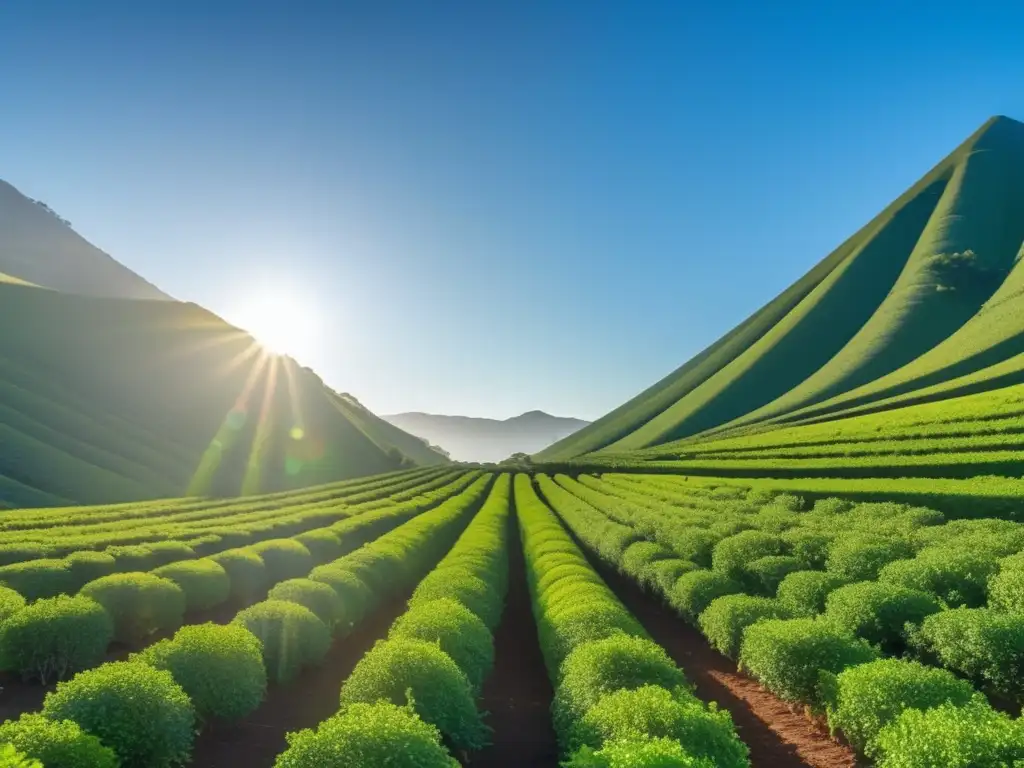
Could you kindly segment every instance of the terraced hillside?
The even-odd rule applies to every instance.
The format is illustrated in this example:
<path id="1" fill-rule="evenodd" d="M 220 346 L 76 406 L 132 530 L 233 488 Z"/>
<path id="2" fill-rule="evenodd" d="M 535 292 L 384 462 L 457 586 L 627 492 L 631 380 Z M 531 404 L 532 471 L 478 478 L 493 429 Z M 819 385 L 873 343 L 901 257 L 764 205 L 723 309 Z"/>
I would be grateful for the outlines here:
<path id="1" fill-rule="evenodd" d="M 1024 306 L 1020 301 L 1024 268 L 1020 263 L 1024 238 L 1024 125 L 1004 117 L 993 118 L 886 209 L 777 298 L 662 381 L 583 430 L 536 455 L 542 461 L 562 460 L 585 454 L 622 454 L 699 436 L 702 443 L 712 434 L 736 435 L 786 424 L 806 423 L 990 391 L 1024 381 Z"/>
<path id="2" fill-rule="evenodd" d="M 314 374 L 290 359 L 266 355 L 250 336 L 196 305 L 169 301 L 122 300 L 81 296 L 0 281 L 0 473 L 0 504 L 11 507 L 124 501 L 191 494 L 235 494 L 287 489 L 393 470 L 407 465 L 444 463 L 446 458 L 361 407 L 357 415 Z"/>

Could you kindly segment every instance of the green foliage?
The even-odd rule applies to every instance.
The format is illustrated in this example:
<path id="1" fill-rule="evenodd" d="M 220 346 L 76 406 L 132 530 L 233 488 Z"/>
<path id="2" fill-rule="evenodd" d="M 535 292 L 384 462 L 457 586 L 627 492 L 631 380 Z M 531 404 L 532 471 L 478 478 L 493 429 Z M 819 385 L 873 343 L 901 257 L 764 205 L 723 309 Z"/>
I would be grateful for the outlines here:
<path id="1" fill-rule="evenodd" d="M 712 569 L 732 579 L 742 579 L 747 566 L 761 557 L 785 554 L 785 542 L 781 537 L 760 531 L 747 530 L 721 540 L 714 547 L 712 558 Z"/>
<path id="2" fill-rule="evenodd" d="M 38 760 L 47 768 L 118 768 L 118 761 L 113 750 L 102 744 L 97 737 L 82 730 L 77 723 L 70 720 L 55 720 L 38 713 L 25 713 L 17 720 L 9 720 L 0 726 L 0 743 L 9 743 L 27 756 Z"/>
<path id="3" fill-rule="evenodd" d="M 340 562 L 337 564 L 321 566 L 313 570 L 309 577 L 310 581 L 323 584 L 331 588 L 340 601 L 343 611 L 334 624 L 334 631 L 347 633 L 356 625 L 377 602 L 377 598 L 369 587 L 354 573 Z"/>
<path id="4" fill-rule="evenodd" d="M 834 590 L 849 583 L 846 577 L 823 571 L 797 571 L 787 575 L 780 583 L 777 590 L 777 599 L 797 615 L 812 616 L 824 611 L 827 597 Z"/>
<path id="5" fill-rule="evenodd" d="M 576 752 L 582 745 L 597 750 L 610 742 L 624 741 L 642 735 L 648 738 L 665 738 L 684 745 L 694 757 L 705 759 L 716 768 L 745 768 L 749 766 L 748 747 L 737 737 L 730 714 L 715 707 L 707 708 L 690 695 L 671 692 L 663 687 L 647 685 L 638 688 L 617 690 L 600 698 L 571 729 L 568 740 L 570 752 Z"/>
<path id="6" fill-rule="evenodd" d="M 744 631 L 750 626 L 761 620 L 794 618 L 794 613 L 778 600 L 742 594 L 725 596 L 715 599 L 699 617 L 699 627 L 714 649 L 735 660 L 739 653 Z"/>
<path id="7" fill-rule="evenodd" d="M 721 572 L 705 570 L 697 570 L 685 573 L 678 579 L 667 597 L 671 606 L 691 622 L 695 622 L 701 613 L 717 598 L 741 592 L 742 586 Z"/>
<path id="8" fill-rule="evenodd" d="M 881 768 L 1001 768 L 1018 765 L 1024 759 L 1024 724 L 992 709 L 979 694 L 968 706 L 943 705 L 926 710 L 908 709 L 879 733 L 877 740 L 877 765 Z"/>
<path id="9" fill-rule="evenodd" d="M 72 579 L 76 590 L 93 580 L 112 574 L 117 570 L 117 560 L 109 553 L 86 550 L 70 553 L 64 560 L 72 575 Z"/>
<path id="10" fill-rule="evenodd" d="M 459 768 L 459 763 L 448 755 L 437 728 L 421 720 L 411 708 L 382 702 L 371 704 L 353 704 L 337 715 L 324 721 L 316 728 L 288 734 L 288 748 L 278 756 L 273 768 L 379 768 L 386 765 L 390 768 Z"/>
<path id="11" fill-rule="evenodd" d="M 475 691 L 479 691 L 494 664 L 494 643 L 491 634 L 480 618 L 459 602 L 450 598 L 446 598 L 414 605 L 392 625 L 389 638 L 419 640 L 436 644 L 451 658 L 466 677 Z"/>
<path id="12" fill-rule="evenodd" d="M 845 578 L 851 582 L 876 579 L 882 568 L 891 562 L 913 556 L 913 548 L 910 543 L 899 539 L 885 539 L 867 535 L 838 538 L 830 547 L 826 563 L 827 570 Z"/>
<path id="13" fill-rule="evenodd" d="M 923 592 L 898 585 L 879 582 L 860 582 L 840 587 L 830 593 L 826 600 L 825 619 L 845 631 L 863 638 L 869 642 L 897 652 L 906 645 L 906 625 L 918 626 L 928 616 L 939 611 L 940 607 L 934 597 Z"/>
<path id="14" fill-rule="evenodd" d="M 334 589 L 326 584 L 308 579 L 298 578 L 280 582 L 271 589 L 268 595 L 268 600 L 281 600 L 296 603 L 309 609 L 331 630 L 346 617 L 346 606 L 342 599 Z"/>
<path id="15" fill-rule="evenodd" d="M 1004 564 L 999 572 L 991 577 L 987 587 L 989 607 L 1005 611 L 1024 612 L 1024 567 L 1008 567 Z"/>
<path id="16" fill-rule="evenodd" d="M 9 588 L 0 586 L 0 626 L 8 618 L 15 613 L 25 607 L 26 601 L 19 593 Z"/>
<path id="17" fill-rule="evenodd" d="M 96 736 L 116 753 L 123 768 L 169 768 L 183 764 L 188 760 L 194 737 L 194 713 L 189 698 L 169 673 L 138 662 L 127 661 L 110 663 L 78 674 L 71 680 L 59 683 L 55 691 L 47 694 L 42 713 L 51 720 L 72 720 L 85 731 Z"/>
<path id="18" fill-rule="evenodd" d="M 114 625 L 110 616 L 99 603 L 84 596 L 69 597 L 63 596 L 41 599 L 17 612 L 0 626 L 0 657 L 4 668 L 20 673 L 23 678 L 38 680 L 44 684 L 54 679 L 62 679 L 72 673 L 100 663 L 114 635 Z"/>
<path id="19" fill-rule="evenodd" d="M 268 684 L 260 641 L 246 629 L 234 624 L 225 626 L 207 623 L 183 627 L 172 638 L 158 642 L 130 658 L 169 672 L 189 697 L 200 720 L 216 718 L 236 721 L 255 710 L 262 701 Z"/>
<path id="20" fill-rule="evenodd" d="M 475 705 L 473 689 L 469 681 L 451 658 L 436 645 L 424 641 L 402 638 L 378 642 L 359 662 L 341 690 L 341 706 L 359 703 L 373 703 L 383 700 L 396 704 L 406 701 L 411 690 L 413 710 L 426 722 L 436 726 L 447 740 L 459 749 L 479 749 L 487 743 L 489 731 Z"/>
<path id="21" fill-rule="evenodd" d="M 50 552 L 48 548 L 37 542 L 16 542 L 12 543 L 0 544 L 0 566 L 4 566 L 16 563 L 33 560 L 46 558 Z"/>
<path id="22" fill-rule="evenodd" d="M 331 531 L 324 529 L 315 529 L 295 536 L 295 540 L 306 547 L 316 564 L 321 564 L 329 562 L 342 556 L 344 552 L 339 536 Z"/>
<path id="23" fill-rule="evenodd" d="M 114 639 L 126 643 L 138 643 L 155 632 L 175 629 L 181 625 L 185 609 L 186 599 L 183 590 L 172 581 L 149 573 L 120 573 L 100 578 L 85 585 L 79 594 L 96 601 L 109 613 L 114 622 Z"/>
<path id="24" fill-rule="evenodd" d="M 648 580 L 664 595 L 670 594 L 679 578 L 683 575 L 692 571 L 698 570 L 698 566 L 691 561 L 673 558 L 655 561 L 648 570 Z"/>
<path id="25" fill-rule="evenodd" d="M 241 625 L 258 638 L 262 645 L 264 664 L 269 680 L 276 683 L 288 682 L 295 678 L 303 667 L 319 664 L 327 653 L 331 642 L 330 632 L 324 623 L 312 612 L 303 606 L 282 600 L 266 600 L 239 612 L 233 622 Z"/>
<path id="26" fill-rule="evenodd" d="M 986 590 L 989 579 L 998 569 L 996 556 L 986 553 L 963 552 L 946 547 L 937 547 L 920 552 L 915 558 L 894 561 L 882 568 L 879 574 L 880 581 L 899 585 L 931 594 L 945 605 L 952 607 L 962 606 L 977 607 L 984 605 L 986 600 Z"/>
<path id="27" fill-rule="evenodd" d="M 75 592 L 76 581 L 65 560 L 49 559 L 42 559 L 16 563 L 0 567 L 0 585 L 13 589 L 30 602 L 36 600 Z"/>
<path id="28" fill-rule="evenodd" d="M 252 545 L 249 549 L 259 555 L 263 560 L 266 566 L 268 578 L 271 584 L 289 579 L 303 577 L 307 575 L 314 566 L 314 560 L 308 549 L 298 541 L 290 539 L 271 539 Z"/>
<path id="29" fill-rule="evenodd" d="M 790 554 L 801 561 L 803 569 L 818 570 L 824 569 L 828 554 L 828 550 L 833 540 L 833 536 L 827 533 L 802 527 L 796 527 L 782 533 L 781 536 L 789 550 Z M 815 509 L 821 509 L 816 505 Z"/>
<path id="30" fill-rule="evenodd" d="M 863 640 L 827 623 L 812 619 L 800 618 L 787 620 L 766 620 L 750 626 L 745 632 L 740 652 L 740 667 L 749 672 L 767 688 L 786 701 L 802 702 L 818 708 L 823 704 L 819 689 L 820 672 L 838 674 L 848 667 L 871 661 L 877 657 L 877 652 Z"/>
<path id="31" fill-rule="evenodd" d="M 38 761 L 27 757 L 21 753 L 12 745 L 8 744 L 0 746 L 0 768 L 44 768 L 42 764 Z"/>
<path id="32" fill-rule="evenodd" d="M 877 660 L 846 669 L 838 675 L 833 695 L 827 706 L 829 724 L 833 731 L 840 730 L 852 746 L 870 756 L 875 753 L 874 741 L 883 727 L 894 720 L 907 708 L 926 710 L 948 702 L 958 706 L 968 704 L 974 694 L 972 687 L 945 670 L 926 667 L 916 662 L 890 658 Z"/>
<path id="33" fill-rule="evenodd" d="M 152 571 L 153 575 L 168 579 L 178 585 L 184 593 L 187 611 L 198 611 L 207 610 L 227 601 L 231 590 L 231 582 L 227 572 L 218 562 L 208 558 L 182 561 L 162 566 Z"/>
<path id="34" fill-rule="evenodd" d="M 679 742 L 666 738 L 645 739 L 632 737 L 625 739 L 607 742 L 598 751 L 585 746 L 571 756 L 569 761 L 563 763 L 564 768 L 716 768 L 715 763 L 703 758 L 695 758 L 682 747 Z"/>
<path id="35" fill-rule="evenodd" d="M 228 550 L 212 555 L 209 559 L 220 565 L 228 575 L 230 583 L 230 598 L 240 604 L 249 604 L 259 599 L 265 594 L 270 582 L 265 563 L 257 553 L 244 548 Z"/>
<path id="36" fill-rule="evenodd" d="M 805 564 L 803 560 L 794 556 L 778 555 L 762 557 L 744 566 L 743 580 L 750 592 L 770 597 L 775 597 L 779 585 L 786 576 L 803 568 Z"/>

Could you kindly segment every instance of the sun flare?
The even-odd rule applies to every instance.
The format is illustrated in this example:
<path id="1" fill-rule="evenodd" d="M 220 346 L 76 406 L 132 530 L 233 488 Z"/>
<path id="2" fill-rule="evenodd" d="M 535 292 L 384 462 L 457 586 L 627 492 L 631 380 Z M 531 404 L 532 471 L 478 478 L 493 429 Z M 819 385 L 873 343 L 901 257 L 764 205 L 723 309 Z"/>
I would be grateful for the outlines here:
<path id="1" fill-rule="evenodd" d="M 279 292 L 264 290 L 245 297 L 231 317 L 232 322 L 251 334 L 266 351 L 278 355 L 297 355 L 308 349 L 310 341 L 316 330 L 316 318 L 310 307 L 296 296 L 283 291 Z"/>

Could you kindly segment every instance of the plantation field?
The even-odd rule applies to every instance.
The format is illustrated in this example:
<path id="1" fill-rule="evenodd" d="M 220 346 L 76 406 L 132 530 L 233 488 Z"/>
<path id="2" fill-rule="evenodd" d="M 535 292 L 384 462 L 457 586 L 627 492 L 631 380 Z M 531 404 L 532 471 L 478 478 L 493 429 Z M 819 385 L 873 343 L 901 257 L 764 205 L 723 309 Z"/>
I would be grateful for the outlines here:
<path id="1" fill-rule="evenodd" d="M 1024 761 L 1024 525 L 1014 513 L 964 514 L 901 501 L 862 501 L 853 480 L 728 479 L 660 473 L 499 473 L 442 465 L 277 493 L 230 499 L 169 499 L 117 505 L 9 510 L 0 521 L 0 741 L 47 766 L 275 766 L 279 768 L 399 766 L 784 766 L 983 766 Z"/>

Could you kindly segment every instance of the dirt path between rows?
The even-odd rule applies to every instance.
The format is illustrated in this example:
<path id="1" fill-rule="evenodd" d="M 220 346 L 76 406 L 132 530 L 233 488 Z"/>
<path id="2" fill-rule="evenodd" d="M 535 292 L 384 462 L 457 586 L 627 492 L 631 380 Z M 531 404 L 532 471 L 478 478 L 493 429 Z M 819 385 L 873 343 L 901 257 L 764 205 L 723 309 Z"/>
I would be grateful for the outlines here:
<path id="1" fill-rule="evenodd" d="M 735 663 L 711 648 L 703 636 L 679 617 L 655 595 L 644 592 L 634 582 L 599 562 L 588 552 L 588 558 L 608 584 L 645 627 L 655 641 L 664 648 L 695 685 L 698 696 L 705 701 L 714 701 L 731 713 L 741 738 L 749 747 L 753 766 L 769 768 L 856 768 L 859 764 L 853 751 L 830 738 L 827 732 L 818 728 L 802 713 L 796 712 L 753 680 L 737 671 Z"/>
<path id="2" fill-rule="evenodd" d="M 466 765 L 489 768 L 558 768 L 558 748 L 551 722 L 550 704 L 553 694 L 540 649 L 525 573 L 525 566 L 518 526 L 513 516 L 509 541 L 510 553 L 509 593 L 501 621 L 495 635 L 495 668 L 483 688 L 481 708 L 488 712 L 487 722 L 494 729 L 492 746 L 469 756 Z"/>

